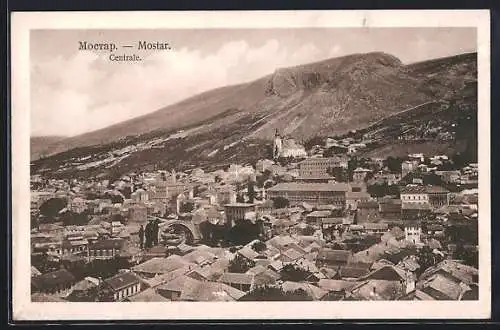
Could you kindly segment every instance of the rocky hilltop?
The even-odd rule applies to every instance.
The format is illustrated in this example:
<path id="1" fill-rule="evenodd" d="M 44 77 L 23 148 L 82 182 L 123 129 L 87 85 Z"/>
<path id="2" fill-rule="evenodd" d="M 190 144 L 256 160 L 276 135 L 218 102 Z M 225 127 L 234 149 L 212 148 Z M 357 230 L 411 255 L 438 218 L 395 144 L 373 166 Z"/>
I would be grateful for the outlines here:
<path id="1" fill-rule="evenodd" d="M 79 150 L 105 150 L 107 145 L 127 144 L 158 137 L 168 137 L 180 130 L 185 132 L 183 139 L 176 142 L 181 149 L 192 151 L 181 157 L 191 157 L 193 151 L 204 153 L 228 151 L 223 147 L 248 140 L 271 141 L 276 128 L 281 132 L 302 141 L 318 136 L 340 135 L 352 130 L 361 130 L 392 116 L 429 104 L 458 100 L 472 106 L 476 106 L 477 63 L 476 54 L 472 53 L 406 65 L 397 58 L 385 53 L 376 52 L 364 54 L 355 54 L 288 68 L 281 68 L 269 75 L 248 83 L 215 89 L 158 110 L 150 114 L 99 130 L 74 137 L 58 140 L 48 145 L 36 154 L 32 155 L 32 159 L 37 159 L 41 153 L 46 157 L 68 151 L 75 148 Z"/>

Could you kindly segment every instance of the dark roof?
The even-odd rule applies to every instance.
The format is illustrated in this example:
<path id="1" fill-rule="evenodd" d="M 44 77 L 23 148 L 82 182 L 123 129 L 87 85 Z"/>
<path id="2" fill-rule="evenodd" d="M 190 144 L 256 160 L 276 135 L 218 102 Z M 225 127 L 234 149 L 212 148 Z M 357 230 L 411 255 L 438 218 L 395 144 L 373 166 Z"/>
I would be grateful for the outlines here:
<path id="1" fill-rule="evenodd" d="M 354 266 L 348 265 L 350 266 L 345 266 L 341 268 L 339 273 L 341 278 L 359 278 L 368 274 L 369 272 L 369 268 L 357 266 L 355 264 Z"/>
<path id="2" fill-rule="evenodd" d="M 99 240 L 89 245 L 89 249 L 120 249 L 123 247 L 124 241 L 123 239 L 107 239 L 103 240 Z"/>
<path id="3" fill-rule="evenodd" d="M 426 193 L 426 187 L 418 185 L 406 185 L 408 186 L 401 187 L 400 192 L 402 194 L 422 194 Z"/>
<path id="4" fill-rule="evenodd" d="M 385 265 L 381 267 L 372 271 L 370 274 L 366 275 L 366 279 L 382 280 L 391 281 L 396 281 L 405 280 L 406 278 L 405 271 L 399 267 L 397 266 L 389 265 Z"/>
<path id="5" fill-rule="evenodd" d="M 320 260 L 339 261 L 343 261 L 347 262 L 352 254 L 350 251 L 344 250 L 343 250 L 322 249 L 318 254 L 317 259 Z"/>
<path id="6" fill-rule="evenodd" d="M 65 269 L 62 269 L 48 273 L 43 274 L 39 276 L 33 277 L 31 282 L 34 287 L 41 290 L 53 288 L 57 286 L 62 285 L 70 284 L 75 282 L 75 278 L 70 272 Z"/>
<path id="7" fill-rule="evenodd" d="M 140 282 L 139 280 L 133 273 L 129 272 L 124 272 L 126 273 L 119 274 L 110 278 L 105 280 L 106 284 L 107 284 L 115 291 L 117 291 L 123 288 L 136 284 Z"/>

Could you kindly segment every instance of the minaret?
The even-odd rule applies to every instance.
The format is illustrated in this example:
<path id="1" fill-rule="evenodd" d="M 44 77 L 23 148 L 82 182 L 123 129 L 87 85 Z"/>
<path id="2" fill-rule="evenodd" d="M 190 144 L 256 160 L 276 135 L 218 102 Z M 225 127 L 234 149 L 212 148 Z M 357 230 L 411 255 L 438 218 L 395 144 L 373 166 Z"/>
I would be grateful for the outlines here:
<path id="1" fill-rule="evenodd" d="M 280 155 L 282 151 L 282 141 L 281 137 L 278 132 L 278 129 L 276 128 L 273 146 L 273 158 L 275 159 L 279 158 Z"/>
<path id="2" fill-rule="evenodd" d="M 172 176 L 172 183 L 174 183 L 175 185 L 176 181 L 176 174 L 175 169 L 173 169 L 171 174 Z"/>

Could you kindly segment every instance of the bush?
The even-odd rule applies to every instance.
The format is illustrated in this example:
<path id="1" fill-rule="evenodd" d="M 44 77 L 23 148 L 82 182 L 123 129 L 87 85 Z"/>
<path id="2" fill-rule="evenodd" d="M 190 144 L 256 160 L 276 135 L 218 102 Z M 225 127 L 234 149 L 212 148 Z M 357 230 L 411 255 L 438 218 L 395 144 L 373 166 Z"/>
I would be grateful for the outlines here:
<path id="1" fill-rule="evenodd" d="M 50 218 L 52 218 L 58 216 L 59 211 L 60 211 L 67 206 L 67 201 L 66 199 L 58 198 L 52 198 L 44 202 L 40 207 L 40 214 L 45 217 Z"/>
<path id="2" fill-rule="evenodd" d="M 289 200 L 283 197 L 277 197 L 272 199 L 274 204 L 274 207 L 279 209 L 280 208 L 284 208 L 289 206 Z"/>
<path id="3" fill-rule="evenodd" d="M 237 254 L 235 258 L 230 262 L 228 269 L 229 272 L 234 273 L 244 273 L 248 271 L 251 268 L 255 266 L 255 262 L 251 260 L 249 260 L 242 256 L 238 254 Z"/>
<path id="4" fill-rule="evenodd" d="M 284 281 L 291 281 L 296 282 L 311 281 L 313 282 L 318 280 L 319 279 L 315 278 L 311 272 L 307 270 L 301 268 L 295 265 L 288 264 L 280 271 L 281 279 Z"/>
<path id="5" fill-rule="evenodd" d="M 252 249 L 258 253 L 262 252 L 262 251 L 266 250 L 267 247 L 265 243 L 261 241 L 257 241 L 252 245 Z"/>

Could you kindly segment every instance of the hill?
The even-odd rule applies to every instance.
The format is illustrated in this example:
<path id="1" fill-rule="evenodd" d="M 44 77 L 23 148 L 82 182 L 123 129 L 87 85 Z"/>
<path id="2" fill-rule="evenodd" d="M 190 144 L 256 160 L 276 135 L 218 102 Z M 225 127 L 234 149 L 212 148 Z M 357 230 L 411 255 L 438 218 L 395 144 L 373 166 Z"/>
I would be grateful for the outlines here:
<path id="1" fill-rule="evenodd" d="M 52 163 L 85 157 L 90 153 L 94 155 L 133 146 L 139 149 L 109 168 L 124 166 L 128 169 L 149 165 L 153 162 L 159 166 L 210 165 L 234 161 L 239 157 L 243 160 L 248 160 L 248 153 L 253 149 L 253 157 L 262 156 L 270 142 L 276 128 L 281 132 L 302 141 L 318 136 L 338 136 L 355 129 L 376 136 L 378 132 L 385 132 L 378 139 L 388 139 L 402 132 L 397 129 L 403 121 L 408 125 L 421 125 L 426 119 L 446 117 L 457 112 L 470 114 L 476 111 L 477 65 L 475 53 L 461 55 L 406 65 L 391 54 L 377 53 L 355 54 L 300 66 L 278 69 L 274 73 L 249 83 L 215 89 L 195 96 L 147 115 L 100 130 L 61 140 L 49 145 L 43 152 L 56 156 L 35 163 L 35 168 L 52 168 Z"/>
<path id="2" fill-rule="evenodd" d="M 60 136 L 35 136 L 30 138 L 30 143 L 31 151 L 30 149 L 31 160 L 35 160 L 39 158 L 44 155 L 44 150 L 46 150 L 47 146 L 50 146 L 55 144 L 67 138 L 68 137 Z"/>

